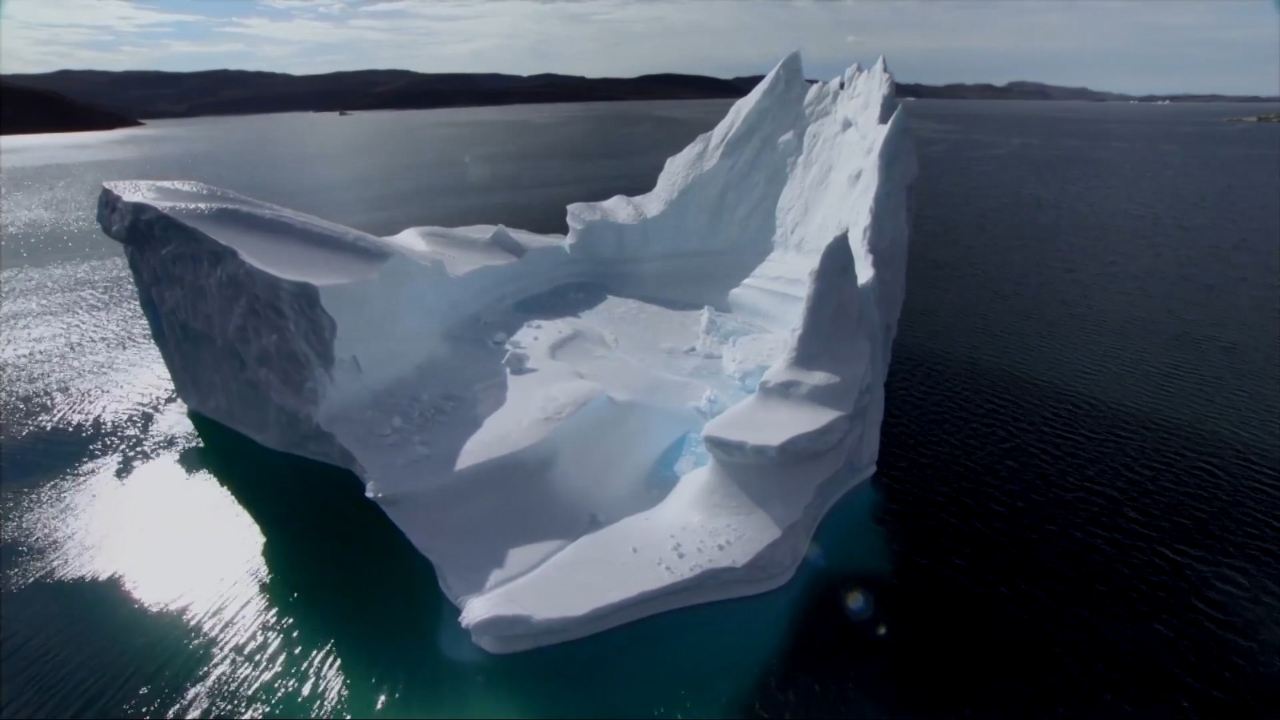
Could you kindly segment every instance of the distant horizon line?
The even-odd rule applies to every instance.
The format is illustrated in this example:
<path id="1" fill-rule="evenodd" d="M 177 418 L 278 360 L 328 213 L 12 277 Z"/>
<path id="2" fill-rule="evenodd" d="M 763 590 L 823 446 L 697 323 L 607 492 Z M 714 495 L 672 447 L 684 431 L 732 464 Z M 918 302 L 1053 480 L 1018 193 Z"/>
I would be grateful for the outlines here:
<path id="1" fill-rule="evenodd" d="M 667 71 L 642 73 L 630 76 L 612 75 L 590 76 L 559 72 L 541 72 L 526 74 L 502 71 L 433 72 L 400 68 L 367 68 L 309 73 L 297 73 L 278 70 L 266 70 L 222 67 L 199 70 L 167 70 L 140 68 L 117 70 L 94 68 L 61 68 L 56 70 L 37 72 L 0 72 L 0 77 L 51 75 L 61 73 L 95 72 L 116 74 L 133 73 L 161 73 L 177 75 L 190 75 L 203 73 L 236 72 L 307 77 L 369 72 L 402 72 L 420 75 L 492 75 L 518 77 L 556 76 L 600 80 L 616 79 L 621 80 L 668 75 L 729 80 L 764 77 L 769 72 L 724 76 L 690 72 Z M 933 83 L 905 80 L 895 76 L 896 84 L 930 87 L 975 86 L 1009 87 L 1009 85 L 1026 84 L 1128 96 L 1138 98 L 1150 96 L 1161 97 L 1194 96 L 1255 97 L 1280 100 L 1280 94 L 1181 91 L 1165 92 L 1136 92 L 1104 89 L 1081 84 L 1067 85 L 1027 79 L 1016 79 L 999 83 L 992 81 L 956 81 Z M 824 82 L 820 78 L 810 78 L 808 82 Z"/>

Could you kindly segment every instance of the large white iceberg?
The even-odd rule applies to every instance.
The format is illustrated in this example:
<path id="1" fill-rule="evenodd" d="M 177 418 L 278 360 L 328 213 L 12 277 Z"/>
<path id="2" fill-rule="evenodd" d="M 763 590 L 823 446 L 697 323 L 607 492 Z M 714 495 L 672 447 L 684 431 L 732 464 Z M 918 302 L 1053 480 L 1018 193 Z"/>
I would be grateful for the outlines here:
<path id="1" fill-rule="evenodd" d="M 123 243 L 145 313 L 181 398 L 193 409 L 270 447 L 350 468 L 415 546 L 428 557 L 476 643 L 492 652 L 512 652 L 576 638 L 667 609 L 769 590 L 791 578 L 821 517 L 839 496 L 874 472 L 891 348 L 902 302 L 915 157 L 884 61 L 817 85 L 806 82 L 798 53 L 786 58 L 712 130 L 667 162 L 652 192 L 568 206 L 569 235 L 542 235 L 495 226 L 414 228 L 384 239 L 195 182 L 111 182 L 101 192 L 97 218 L 107 234 Z"/>

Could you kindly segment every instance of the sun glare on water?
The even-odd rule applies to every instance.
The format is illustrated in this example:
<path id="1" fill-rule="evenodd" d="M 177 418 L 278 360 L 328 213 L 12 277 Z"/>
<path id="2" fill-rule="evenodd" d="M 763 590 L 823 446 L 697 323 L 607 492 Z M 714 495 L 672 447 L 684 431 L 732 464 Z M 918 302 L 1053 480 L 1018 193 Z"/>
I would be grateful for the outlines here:
<path id="1" fill-rule="evenodd" d="M 152 610 L 186 609 L 193 618 L 206 618 L 255 593 L 257 584 L 264 579 L 266 569 L 261 556 L 264 536 L 226 490 L 205 472 L 188 475 L 172 457 L 141 465 L 122 483 L 106 472 L 87 481 L 74 498 L 72 512 L 75 536 L 69 542 L 88 576 L 104 577 L 117 576 L 133 596 Z"/>
<path id="2" fill-rule="evenodd" d="M 52 581 L 97 580 L 117 581 L 138 604 L 156 613 L 177 613 L 191 626 L 200 643 L 212 646 L 211 660 L 176 707 L 136 709 L 183 715 L 235 712 L 261 713 L 271 709 L 271 700 L 287 693 L 313 702 L 317 712 L 335 708 L 344 698 L 344 679 L 338 659 L 330 647 L 296 648 L 294 622 L 277 611 L 264 592 L 270 575 L 263 556 L 264 538 L 257 525 L 231 494 L 208 471 L 187 471 L 172 454 L 139 465 L 121 479 L 115 471 L 117 457 L 93 464 L 83 472 L 26 497 L 31 506 L 21 516 L 27 549 L 35 554 L 13 571 L 14 585 Z"/>

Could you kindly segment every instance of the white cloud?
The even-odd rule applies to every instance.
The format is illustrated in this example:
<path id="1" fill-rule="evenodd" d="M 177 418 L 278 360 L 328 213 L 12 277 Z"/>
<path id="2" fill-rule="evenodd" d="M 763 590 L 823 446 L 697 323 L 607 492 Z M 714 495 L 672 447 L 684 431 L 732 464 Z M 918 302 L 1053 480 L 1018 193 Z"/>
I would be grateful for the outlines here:
<path id="1" fill-rule="evenodd" d="M 199 42 L 180 40 L 166 40 L 157 48 L 152 49 L 163 53 L 188 53 L 211 54 L 241 52 L 250 50 L 250 46 L 244 43 L 236 42 Z"/>
<path id="2" fill-rule="evenodd" d="M 107 46 L 120 37 L 167 31 L 177 26 L 205 22 L 204 16 L 162 10 L 148 5 L 124 0 L 68 0 L 46 1 L 5 1 L 0 9 L 0 72 L 42 71 L 65 67 L 114 67 L 118 58 L 136 55 L 126 46 Z"/>
<path id="3" fill-rule="evenodd" d="M 259 0 L 260 5 L 277 9 L 297 12 L 335 15 L 344 12 L 347 8 L 348 0 Z"/>
<path id="4" fill-rule="evenodd" d="M 251 16 L 233 18 L 231 22 L 220 29 L 220 34 L 243 35 L 295 44 L 295 49 L 301 50 L 307 45 L 322 43 L 341 43 L 352 45 L 365 41 L 381 41 L 386 39 L 387 27 L 362 27 L 347 23 L 340 24 L 309 17 L 280 20 Z"/>
<path id="5" fill-rule="evenodd" d="M 388 0 L 384 2 L 374 2 L 361 4 L 358 9 L 365 12 L 392 12 L 406 10 L 411 8 L 413 4 L 410 0 Z"/>
<path id="6" fill-rule="evenodd" d="M 731 75 L 764 71 L 786 51 L 801 48 L 811 75 L 830 76 L 854 60 L 869 62 L 883 52 L 900 78 L 923 82 L 1037 80 L 1124 90 L 1216 90 L 1240 92 L 1275 92 L 1280 82 L 1280 48 L 1274 7 L 1264 2 L 1185 1 L 1176 3 L 1028 0 L 804 0 L 482 0 L 208 0 L 205 19 L 169 11 L 157 0 L 5 0 L 0 63 L 4 69 L 50 70 L 68 65 L 189 69 L 226 66 L 305 73 L 373 67 L 393 67 L 436 72 L 546 72 L 622 76 L 668 71 Z M 139 54 L 101 42 L 103 37 L 119 34 L 139 36 L 125 45 L 153 47 L 152 52 Z"/>
<path id="7" fill-rule="evenodd" d="M 40 0 L 18 0 L 13 2 L 5 2 L 2 15 L 5 25 L 14 24 L 52 29 L 84 27 L 108 27 L 121 32 L 146 30 L 182 22 L 197 22 L 206 20 L 206 16 L 171 12 L 128 0 L 58 0 L 54 3 Z"/>

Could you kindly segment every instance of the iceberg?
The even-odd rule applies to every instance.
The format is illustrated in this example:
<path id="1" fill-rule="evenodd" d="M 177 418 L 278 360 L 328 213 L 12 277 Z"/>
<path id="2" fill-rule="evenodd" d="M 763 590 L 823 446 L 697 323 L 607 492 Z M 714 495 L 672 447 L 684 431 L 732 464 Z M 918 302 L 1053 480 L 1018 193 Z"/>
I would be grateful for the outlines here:
<path id="1" fill-rule="evenodd" d="M 105 234 L 122 243 L 148 323 L 180 396 L 189 407 L 269 447 L 351 469 L 388 516 L 429 560 L 476 645 L 501 654 L 570 640 L 673 608 L 762 592 L 784 584 L 800 565 L 819 519 L 842 494 L 875 472 L 887 370 L 904 294 L 915 155 L 884 60 L 817 84 L 806 81 L 798 52 L 785 58 L 712 129 L 667 161 L 651 193 L 569 205 L 567 235 L 543 235 L 499 226 L 419 227 L 382 238 L 200 183 L 135 181 L 105 183 L 96 213 Z"/>

